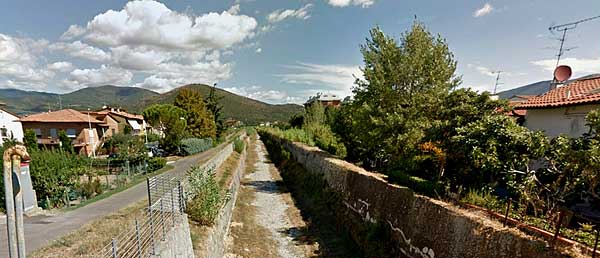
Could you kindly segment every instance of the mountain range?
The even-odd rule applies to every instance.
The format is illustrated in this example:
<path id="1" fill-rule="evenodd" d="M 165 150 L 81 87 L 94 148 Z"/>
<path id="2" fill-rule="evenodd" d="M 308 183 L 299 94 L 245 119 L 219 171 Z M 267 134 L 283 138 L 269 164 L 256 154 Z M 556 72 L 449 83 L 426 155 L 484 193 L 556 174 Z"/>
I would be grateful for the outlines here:
<path id="1" fill-rule="evenodd" d="M 96 110 L 104 106 L 118 107 L 133 113 L 141 113 L 145 107 L 155 104 L 173 103 L 175 97 L 182 88 L 192 88 L 197 90 L 204 96 L 208 96 L 211 87 L 203 84 L 194 84 L 180 87 L 162 94 L 142 88 L 134 87 L 104 86 L 84 88 L 73 92 L 62 94 L 20 90 L 16 89 L 0 89 L 0 102 L 5 104 L 5 109 L 16 114 L 23 115 L 67 108 L 79 110 Z M 267 121 L 286 121 L 294 114 L 302 112 L 302 106 L 294 104 L 284 104 L 278 105 L 265 103 L 216 88 L 215 93 L 220 99 L 224 119 L 233 119 L 241 121 L 247 124 L 255 124 Z"/>

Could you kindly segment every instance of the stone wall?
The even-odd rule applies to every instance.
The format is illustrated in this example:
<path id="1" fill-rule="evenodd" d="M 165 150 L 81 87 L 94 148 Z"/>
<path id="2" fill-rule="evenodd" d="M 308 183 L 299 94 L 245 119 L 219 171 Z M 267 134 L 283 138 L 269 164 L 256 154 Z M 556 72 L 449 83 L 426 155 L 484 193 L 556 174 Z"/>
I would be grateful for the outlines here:
<path id="1" fill-rule="evenodd" d="M 325 181 L 329 191 L 336 195 L 338 205 L 331 205 L 335 210 L 340 226 L 348 230 L 354 241 L 366 251 L 374 245 L 384 245 L 378 257 L 450 258 L 484 257 L 488 258 L 505 257 L 561 257 L 565 255 L 548 247 L 546 242 L 532 238 L 513 228 L 504 228 L 500 223 L 489 219 L 485 216 L 468 211 L 447 203 L 416 194 L 408 188 L 388 183 L 383 175 L 369 172 L 348 162 L 336 158 L 316 148 L 283 140 L 275 136 L 263 133 L 260 137 L 267 137 L 274 142 L 279 144 L 290 153 L 292 158 L 303 166 L 308 172 L 317 175 Z"/>
<path id="2" fill-rule="evenodd" d="M 206 258 L 221 258 L 224 256 L 225 248 L 225 239 L 228 234 L 228 232 L 236 201 L 241 179 L 245 169 L 246 151 L 248 141 L 245 141 L 245 148 L 242 152 L 238 160 L 238 163 L 235 170 L 232 174 L 233 178 L 228 188 L 227 199 L 224 203 L 215 222 L 215 225 L 209 229 L 208 235 L 204 242 L 204 246 L 206 247 Z M 246 139 L 245 135 L 241 135 L 242 139 Z"/>
<path id="3" fill-rule="evenodd" d="M 194 258 L 194 252 L 190 235 L 190 230 L 188 222 L 187 214 L 176 214 L 175 216 L 176 222 L 174 227 L 170 227 L 170 230 L 167 234 L 164 241 L 159 242 L 156 247 L 156 254 L 151 257 L 156 258 Z"/>

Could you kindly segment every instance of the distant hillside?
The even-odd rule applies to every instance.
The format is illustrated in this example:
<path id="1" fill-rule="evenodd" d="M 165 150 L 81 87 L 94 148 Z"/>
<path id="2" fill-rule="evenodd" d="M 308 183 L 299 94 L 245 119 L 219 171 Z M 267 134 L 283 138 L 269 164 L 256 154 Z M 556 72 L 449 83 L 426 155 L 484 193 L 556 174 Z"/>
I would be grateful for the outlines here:
<path id="1" fill-rule="evenodd" d="M 223 106 L 223 118 L 227 119 L 230 118 L 241 121 L 247 124 L 257 124 L 266 121 L 288 121 L 292 115 L 302 112 L 302 106 L 294 104 L 285 104 L 277 105 L 269 104 L 245 97 L 237 95 L 221 89 L 216 88 L 216 95 L 223 98 L 219 101 Z M 194 84 L 181 87 L 160 95 L 149 98 L 143 106 L 147 106 L 151 104 L 162 103 L 173 103 L 176 96 L 180 89 L 185 88 L 190 88 L 198 90 L 204 97 L 208 96 L 210 91 L 211 86 L 199 84 Z"/>
<path id="2" fill-rule="evenodd" d="M 512 97 L 516 95 L 533 95 L 535 96 L 540 95 L 548 91 L 550 86 L 551 80 L 542 81 L 523 86 L 508 90 L 498 93 L 499 97 L 503 99 L 507 99 Z M 581 80 L 586 79 L 595 78 L 600 76 L 600 74 L 592 74 L 583 76 L 566 82 L 568 83 L 576 80 Z"/>
<path id="3" fill-rule="evenodd" d="M 49 93 L 11 89 L 0 89 L 0 102 L 5 103 L 8 110 L 21 115 L 56 110 L 62 105 L 63 108 L 72 108 L 78 110 L 96 110 L 105 105 L 123 108 L 131 112 L 140 113 L 146 107 L 152 104 L 163 103 L 172 103 L 180 88 L 161 94 L 145 89 L 134 87 L 101 86 L 84 88 L 70 93 L 62 94 Z M 288 121 L 291 116 L 302 111 L 302 106 L 292 104 L 274 105 L 265 103 L 228 92 L 217 88 L 216 92 L 217 96 L 222 96 L 221 103 L 223 107 L 223 119 L 233 118 L 248 124 L 255 124 L 266 121 Z M 196 89 L 204 96 L 209 95 L 210 86 L 198 84 L 183 86 Z"/>

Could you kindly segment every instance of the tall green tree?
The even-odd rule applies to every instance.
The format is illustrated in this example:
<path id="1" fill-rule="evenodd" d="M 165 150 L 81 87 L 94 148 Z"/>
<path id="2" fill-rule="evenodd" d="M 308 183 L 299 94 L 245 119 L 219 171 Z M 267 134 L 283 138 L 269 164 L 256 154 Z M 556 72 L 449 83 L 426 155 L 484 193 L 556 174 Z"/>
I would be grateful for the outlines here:
<path id="1" fill-rule="evenodd" d="M 163 133 L 163 137 L 159 141 L 160 145 L 168 151 L 175 152 L 179 148 L 181 139 L 187 136 L 186 131 L 186 112 L 182 109 L 173 105 L 165 104 L 155 104 L 145 109 L 142 114 L 147 119 L 148 123 Z"/>
<path id="2" fill-rule="evenodd" d="M 73 153 L 75 152 L 74 149 L 72 142 L 72 141 L 64 130 L 60 130 L 59 133 L 58 137 L 61 144 L 61 149 L 66 152 L 69 153 Z"/>
<path id="3" fill-rule="evenodd" d="M 216 125 L 212 114 L 207 110 L 206 105 L 200 93 L 193 89 L 185 88 L 180 90 L 174 101 L 174 105 L 186 111 L 187 129 L 191 136 L 199 138 L 205 138 L 209 137 L 214 138 L 216 137 Z"/>
<path id="4" fill-rule="evenodd" d="M 212 115 L 216 126 L 216 133 L 219 137 L 224 130 L 224 125 L 223 121 L 221 117 L 222 113 L 222 110 L 223 106 L 218 102 L 224 97 L 222 96 L 217 96 L 216 93 L 216 83 L 210 90 L 209 94 L 205 100 L 207 109 Z"/>
<path id="5" fill-rule="evenodd" d="M 350 111 L 344 113 L 350 116 L 347 121 L 351 131 L 344 140 L 356 148 L 351 149 L 353 157 L 361 157 L 364 165 L 374 167 L 415 167 L 411 159 L 419 150 L 418 146 L 426 134 L 426 130 L 432 126 L 432 122 L 440 111 L 444 99 L 460 82 L 460 77 L 455 75 L 456 62 L 444 39 L 433 35 L 419 22 L 415 22 L 410 31 L 402 35 L 399 42 L 388 36 L 379 28 L 372 29 L 365 45 L 360 46 L 364 62 L 363 71 L 364 79 L 356 79 L 355 99 L 348 107 Z"/>
<path id="6" fill-rule="evenodd" d="M 24 133 L 24 139 L 23 139 L 25 147 L 26 147 L 28 151 L 38 150 L 37 137 L 35 131 L 31 129 L 26 129 Z"/>

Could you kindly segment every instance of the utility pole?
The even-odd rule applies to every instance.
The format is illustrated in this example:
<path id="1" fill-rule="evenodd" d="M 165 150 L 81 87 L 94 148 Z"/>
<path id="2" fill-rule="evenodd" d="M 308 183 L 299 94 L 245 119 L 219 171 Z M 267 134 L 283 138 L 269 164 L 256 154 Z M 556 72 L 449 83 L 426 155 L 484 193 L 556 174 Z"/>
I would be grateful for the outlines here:
<path id="1" fill-rule="evenodd" d="M 500 78 L 500 74 L 504 71 L 497 70 L 499 71 L 493 71 L 492 74 L 496 74 L 497 75 L 496 77 L 493 93 L 494 96 L 496 94 L 498 85 L 501 85 L 500 81 L 499 83 Z"/>

